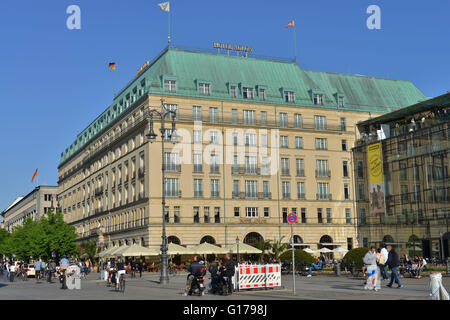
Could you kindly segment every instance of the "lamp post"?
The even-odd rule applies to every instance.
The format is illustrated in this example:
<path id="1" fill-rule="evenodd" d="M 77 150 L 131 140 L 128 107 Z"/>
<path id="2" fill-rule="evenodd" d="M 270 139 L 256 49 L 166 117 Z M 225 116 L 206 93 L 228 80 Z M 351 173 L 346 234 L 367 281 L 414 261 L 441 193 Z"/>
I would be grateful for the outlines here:
<path id="1" fill-rule="evenodd" d="M 239 264 L 240 259 L 239 258 L 239 238 L 237 235 L 236 239 L 237 251 L 237 263 Z"/>
<path id="2" fill-rule="evenodd" d="M 161 268 L 160 284 L 168 284 L 169 280 L 168 271 L 168 248 L 166 230 L 165 203 L 165 168 L 164 145 L 164 140 L 167 138 L 171 139 L 175 137 L 175 122 L 176 112 L 171 110 L 167 110 L 164 104 L 164 100 L 165 99 L 161 98 L 161 111 L 154 109 L 149 110 L 150 124 L 150 130 L 147 136 L 151 143 L 155 140 L 157 136 L 153 129 L 153 119 L 154 115 L 158 116 L 161 120 L 161 126 L 160 130 L 161 134 L 162 160 L 162 225 Z M 166 136 L 166 129 L 164 125 L 166 117 L 171 115 L 172 121 L 172 128 L 170 134 Z"/>

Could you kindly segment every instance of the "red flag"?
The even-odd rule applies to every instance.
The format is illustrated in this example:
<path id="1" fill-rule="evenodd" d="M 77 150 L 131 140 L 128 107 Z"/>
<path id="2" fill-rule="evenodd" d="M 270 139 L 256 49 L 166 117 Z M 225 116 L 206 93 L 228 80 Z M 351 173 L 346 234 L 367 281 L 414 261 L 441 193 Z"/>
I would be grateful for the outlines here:
<path id="1" fill-rule="evenodd" d="M 295 22 L 294 21 L 296 20 L 293 20 L 289 22 L 286 27 L 289 28 L 289 27 L 294 28 L 295 28 Z"/>
<path id="2" fill-rule="evenodd" d="M 38 169 L 37 168 L 34 174 L 33 174 L 31 182 L 33 182 L 34 178 L 36 177 L 38 173 Z"/>

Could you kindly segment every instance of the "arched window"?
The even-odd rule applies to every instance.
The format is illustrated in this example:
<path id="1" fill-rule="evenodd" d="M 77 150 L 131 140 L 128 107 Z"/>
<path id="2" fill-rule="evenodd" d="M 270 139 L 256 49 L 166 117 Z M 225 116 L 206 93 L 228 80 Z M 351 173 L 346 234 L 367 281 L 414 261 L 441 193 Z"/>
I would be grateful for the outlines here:
<path id="1" fill-rule="evenodd" d="M 211 236 L 207 235 L 208 236 L 204 236 L 200 241 L 200 244 L 206 242 L 210 244 L 214 244 L 216 243 L 215 239 Z"/>
<path id="2" fill-rule="evenodd" d="M 173 244 L 181 245 L 181 242 L 179 238 L 175 236 L 169 236 L 168 239 L 168 243 L 175 243 Z"/>
<path id="3" fill-rule="evenodd" d="M 254 244 L 256 242 L 260 241 L 264 241 L 264 239 L 259 233 L 255 232 L 250 232 L 252 233 L 247 234 L 244 239 L 243 242 L 246 244 Z"/>
<path id="4" fill-rule="evenodd" d="M 302 244 L 303 242 L 302 238 L 298 235 L 294 235 L 293 240 L 294 240 L 294 244 Z"/>
<path id="5" fill-rule="evenodd" d="M 328 245 L 326 244 L 333 243 L 331 236 L 327 235 L 323 235 L 320 239 L 319 241 L 320 243 L 321 244 L 319 249 L 325 247 L 331 250 L 334 248 L 330 245 L 326 246 Z"/>
<path id="6" fill-rule="evenodd" d="M 387 244 L 391 243 L 390 244 L 394 243 L 394 240 L 392 236 L 390 235 L 385 235 L 382 240 L 383 243 Z"/>

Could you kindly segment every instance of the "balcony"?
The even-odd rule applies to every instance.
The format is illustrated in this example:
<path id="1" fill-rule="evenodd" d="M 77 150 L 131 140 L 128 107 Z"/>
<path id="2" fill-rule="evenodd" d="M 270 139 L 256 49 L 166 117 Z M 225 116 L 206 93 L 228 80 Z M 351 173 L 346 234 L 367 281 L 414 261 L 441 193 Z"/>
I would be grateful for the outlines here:
<path id="1" fill-rule="evenodd" d="M 181 165 L 179 164 L 165 164 L 165 170 L 169 172 L 181 172 Z"/>
<path id="2" fill-rule="evenodd" d="M 248 199 L 256 199 L 258 198 L 258 194 L 253 192 L 249 192 L 251 193 L 245 193 L 245 198 Z"/>
<path id="3" fill-rule="evenodd" d="M 194 197 L 197 198 L 203 198 L 203 191 L 194 191 Z"/>
<path id="4" fill-rule="evenodd" d="M 210 174 L 218 174 L 220 173 L 219 166 L 220 165 L 210 165 Z"/>
<path id="5" fill-rule="evenodd" d="M 181 190 L 176 191 L 172 192 L 170 190 L 166 190 L 165 195 L 166 197 L 170 197 L 174 198 L 176 197 L 181 198 L 182 194 Z"/>
<path id="6" fill-rule="evenodd" d="M 250 175 L 259 175 L 260 173 L 260 169 L 256 167 L 245 167 L 245 174 Z"/>
<path id="7" fill-rule="evenodd" d="M 291 198 L 291 194 L 289 193 L 283 193 L 282 195 L 282 199 L 285 200 L 290 200 Z"/>
<path id="8" fill-rule="evenodd" d="M 323 193 L 320 193 L 316 194 L 316 199 L 319 200 L 332 200 L 332 196 L 331 194 Z"/>
<path id="9" fill-rule="evenodd" d="M 298 198 L 297 196 L 298 200 L 306 200 L 306 194 L 304 193 L 298 193 Z"/>
<path id="10" fill-rule="evenodd" d="M 284 176 L 290 176 L 290 170 L 288 169 L 282 169 L 282 171 L 281 175 Z"/>
<path id="11" fill-rule="evenodd" d="M 258 195 L 258 199 L 269 199 L 273 198 L 271 196 L 271 192 L 259 192 Z"/>
<path id="12" fill-rule="evenodd" d="M 233 191 L 232 194 L 232 198 L 235 199 L 239 199 L 240 197 L 240 193 L 238 192 Z"/>
<path id="13" fill-rule="evenodd" d="M 219 192 L 218 191 L 214 191 L 214 193 L 212 190 L 211 194 L 211 198 L 219 198 Z"/>
<path id="14" fill-rule="evenodd" d="M 194 173 L 203 173 L 203 168 L 202 164 L 194 164 Z"/>
<path id="15" fill-rule="evenodd" d="M 317 170 L 315 171 L 316 173 L 316 178 L 319 178 L 323 177 L 327 178 L 331 177 L 331 171 L 329 170 Z"/>

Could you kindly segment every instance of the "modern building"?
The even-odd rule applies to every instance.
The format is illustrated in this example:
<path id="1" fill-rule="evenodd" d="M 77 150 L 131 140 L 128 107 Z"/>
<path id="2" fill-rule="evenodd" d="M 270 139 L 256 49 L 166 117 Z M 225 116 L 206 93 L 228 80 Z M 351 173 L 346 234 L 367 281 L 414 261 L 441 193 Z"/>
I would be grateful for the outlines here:
<path id="1" fill-rule="evenodd" d="M 353 150 L 356 187 L 356 197 L 360 240 L 365 245 L 388 243 L 398 248 L 400 252 L 427 257 L 449 257 L 450 179 L 449 173 L 450 133 L 450 93 L 445 94 L 357 124 L 361 136 Z"/>
<path id="2" fill-rule="evenodd" d="M 178 138 L 166 136 L 165 165 L 167 234 L 170 242 L 191 246 L 204 241 L 224 245 L 234 244 L 237 238 L 247 243 L 254 239 L 290 241 L 290 226 L 287 220 L 288 213 L 296 212 L 299 218 L 294 228 L 295 243 L 315 249 L 322 246 L 351 248 L 357 244 L 355 200 L 352 184 L 353 166 L 351 150 L 355 143 L 357 122 L 427 99 L 411 82 L 370 77 L 304 70 L 296 63 L 285 59 L 261 58 L 246 53 L 244 57 L 232 52 L 200 51 L 170 47 L 165 49 L 141 70 L 115 97 L 113 103 L 90 124 L 61 155 L 61 161 L 58 167 L 60 192 L 58 199 L 67 222 L 76 227 L 80 241 L 95 240 L 100 232 L 104 236 L 106 246 L 137 243 L 154 248 L 160 248 L 162 227 L 162 161 L 161 136 L 151 143 L 146 137 L 150 129 L 149 109 L 161 110 L 162 98 L 165 108 L 176 111 L 175 127 Z M 154 132 L 159 134 L 160 118 L 154 117 Z M 166 118 L 166 128 L 171 129 L 172 121 Z"/>
<path id="3" fill-rule="evenodd" d="M 57 202 L 56 198 L 59 192 L 58 190 L 58 186 L 37 186 L 29 193 L 23 197 L 19 197 L 14 201 L 11 204 L 8 208 L 1 212 L 1 227 L 11 233 L 15 227 L 21 225 L 25 222 L 26 218 L 30 217 L 35 220 L 38 220 L 49 211 L 55 211 L 57 207 Z"/>

